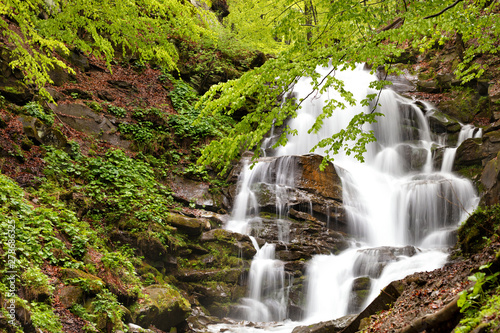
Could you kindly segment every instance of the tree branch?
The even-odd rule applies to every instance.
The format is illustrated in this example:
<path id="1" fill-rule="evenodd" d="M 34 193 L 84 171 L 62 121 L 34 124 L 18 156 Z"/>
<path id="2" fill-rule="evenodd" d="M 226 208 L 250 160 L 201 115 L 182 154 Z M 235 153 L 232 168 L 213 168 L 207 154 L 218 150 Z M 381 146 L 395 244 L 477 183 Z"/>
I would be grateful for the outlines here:
<path id="1" fill-rule="evenodd" d="M 454 7 L 459 3 L 463 1 L 464 0 L 456 0 L 454 3 L 448 6 L 439 12 L 435 14 L 424 17 L 424 19 L 429 19 L 435 17 L 436 17 L 442 14 L 446 11 Z"/>

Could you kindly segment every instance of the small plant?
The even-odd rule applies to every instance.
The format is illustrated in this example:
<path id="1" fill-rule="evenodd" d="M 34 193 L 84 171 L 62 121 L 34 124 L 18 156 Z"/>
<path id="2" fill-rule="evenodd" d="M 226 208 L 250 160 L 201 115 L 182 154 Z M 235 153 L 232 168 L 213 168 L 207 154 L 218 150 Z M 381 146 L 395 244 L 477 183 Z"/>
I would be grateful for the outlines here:
<path id="1" fill-rule="evenodd" d="M 36 267 L 29 267 L 21 276 L 21 280 L 26 292 L 27 292 L 29 298 L 33 298 L 33 296 L 42 293 L 46 294 L 50 294 L 54 290 L 53 286 L 49 284 L 49 280 L 47 276 L 39 269 L 41 268 L 34 266 Z"/>
<path id="2" fill-rule="evenodd" d="M 28 115 L 35 117 L 39 119 L 43 122 L 51 126 L 54 122 L 54 115 L 51 113 L 46 113 L 41 105 L 36 102 L 28 102 L 23 108 Z"/>
<path id="3" fill-rule="evenodd" d="M 127 110 L 122 107 L 118 107 L 113 105 L 109 105 L 107 108 L 107 111 L 120 118 L 122 118 L 126 117 L 127 113 Z"/>
<path id="4" fill-rule="evenodd" d="M 97 112 L 101 112 L 103 109 L 101 104 L 95 101 L 91 101 L 89 102 L 85 102 L 85 104 L 95 111 Z"/>
<path id="5" fill-rule="evenodd" d="M 30 306 L 31 312 L 31 318 L 33 325 L 41 331 L 55 333 L 63 333 L 61 324 L 58 316 L 54 313 L 52 309 L 49 305 L 42 303 L 33 302 Z"/>
<path id="6" fill-rule="evenodd" d="M 70 93 L 70 95 L 73 99 L 77 99 L 79 98 L 79 94 L 77 92 L 74 92 Z"/>

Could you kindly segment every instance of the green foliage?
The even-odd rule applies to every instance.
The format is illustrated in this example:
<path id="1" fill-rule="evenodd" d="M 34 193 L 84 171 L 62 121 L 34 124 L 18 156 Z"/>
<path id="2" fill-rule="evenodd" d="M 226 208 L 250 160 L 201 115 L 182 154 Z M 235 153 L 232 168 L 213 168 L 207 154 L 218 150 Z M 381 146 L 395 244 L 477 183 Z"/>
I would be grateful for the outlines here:
<path id="1" fill-rule="evenodd" d="M 33 302 L 30 306 L 31 318 L 34 326 L 39 329 L 45 332 L 58 333 L 63 333 L 62 326 L 58 316 L 55 314 L 50 306 L 44 303 Z"/>
<path id="2" fill-rule="evenodd" d="M 43 122 L 49 125 L 52 125 L 54 121 L 54 114 L 50 113 L 46 113 L 41 105 L 36 102 L 28 102 L 23 108 L 24 111 L 29 115 L 35 117 L 39 119 Z"/>
<path id="3" fill-rule="evenodd" d="M 127 110 L 121 107 L 118 107 L 113 105 L 109 105 L 107 108 L 107 111 L 120 118 L 123 118 L 127 116 Z"/>
<path id="4" fill-rule="evenodd" d="M 472 254 L 481 251 L 490 239 L 499 237 L 500 219 L 500 205 L 493 205 L 495 206 L 483 207 L 478 207 L 474 213 L 461 225 L 458 231 L 458 239 L 457 246 L 463 254 Z"/>
<path id="5" fill-rule="evenodd" d="M 169 95 L 173 105 L 178 114 L 170 116 L 168 123 L 174 131 L 175 135 L 181 138 L 189 137 L 196 141 L 206 137 L 222 137 L 229 129 L 233 124 L 232 118 L 220 114 L 209 117 L 200 117 L 200 109 L 194 105 L 199 97 L 191 86 L 181 80 L 176 80 L 172 77 L 169 78 L 174 83 L 174 88 Z"/>
<path id="6" fill-rule="evenodd" d="M 216 166 L 224 171 L 230 161 L 238 157 L 241 151 L 252 149 L 258 155 L 261 141 L 273 125 L 284 126 L 288 118 L 296 117 L 299 101 L 287 100 L 280 105 L 281 98 L 299 77 L 313 77 L 312 91 L 324 91 L 327 87 L 335 88 L 347 103 L 362 103 L 362 101 L 353 101 L 351 94 L 343 89 L 342 81 L 336 79 L 334 73 L 323 80 L 316 71 L 317 66 L 330 66 L 338 70 L 367 62 L 375 68 L 384 65 L 389 73 L 400 73 L 399 68 L 386 66 L 404 52 L 419 53 L 441 45 L 459 33 L 466 49 L 455 74 L 465 82 L 480 76 L 487 68 L 479 62 L 473 62 L 475 56 L 486 53 L 494 54 L 500 50 L 497 37 L 500 33 L 500 25 L 494 23 L 500 19 L 498 12 L 500 2 L 486 0 L 462 2 L 457 6 L 444 10 L 447 6 L 441 1 L 364 1 L 350 0 L 336 1 L 322 0 L 302 1 L 282 0 L 278 1 L 260 0 L 249 2 L 241 0 L 231 0 L 230 4 L 230 14 L 224 21 L 241 39 L 254 46 L 274 53 L 276 57 L 267 61 L 264 65 L 247 72 L 238 79 L 215 85 L 200 99 L 198 106 L 203 108 L 201 118 L 212 117 L 218 114 L 231 114 L 245 106 L 256 105 L 228 135 L 220 140 L 212 142 L 204 152 L 199 162 Z M 321 143 L 317 148 L 325 148 L 331 155 L 350 146 L 346 141 L 359 140 L 353 149 L 347 151 L 360 158 L 365 145 L 373 140 L 373 135 L 360 131 L 360 125 L 374 120 L 372 114 L 360 114 L 344 131 Z M 343 108 L 345 103 L 331 99 L 310 131 L 316 131 L 322 124 L 322 119 Z M 285 144 L 287 135 L 295 134 L 286 126 L 277 146 Z M 398 19 L 401 24 L 387 27 Z M 412 45 L 406 49 L 400 45 Z"/>
<path id="7" fill-rule="evenodd" d="M 1 20 L 0 25 L 6 36 L 9 43 L 13 45 L 13 59 L 9 66 L 22 70 L 28 83 L 33 83 L 40 88 L 44 96 L 50 99 L 49 95 L 43 88 L 47 82 L 51 82 L 48 72 L 56 66 L 68 69 L 66 65 L 55 57 L 55 51 L 68 56 L 69 51 L 65 44 L 87 53 L 93 53 L 105 59 L 108 65 L 116 54 L 135 53 L 139 58 L 139 63 L 150 61 L 163 65 L 171 69 L 175 68 L 178 57 L 172 38 L 180 37 L 195 41 L 205 38 L 213 38 L 213 34 L 205 27 L 209 24 L 213 24 L 217 21 L 214 15 L 186 2 L 174 0 L 159 1 L 153 0 L 134 0 L 125 2 L 112 0 L 106 0 L 104 4 L 99 0 L 52 1 L 36 0 L 5 0 L 0 5 L 0 14 L 6 16 L 19 25 L 19 29 L 9 29 L 7 21 Z M 39 15 L 41 10 L 47 15 Z"/>
<path id="8" fill-rule="evenodd" d="M 458 333 L 466 333 L 471 331 L 480 325 L 486 319 L 493 317 L 495 322 L 490 322 L 486 324 L 494 329 L 499 323 L 499 319 L 494 316 L 500 312 L 500 287 L 498 279 L 500 272 L 487 274 L 483 271 L 491 267 L 491 263 L 480 267 L 481 270 L 468 278 L 476 284 L 467 291 L 462 291 L 457 304 L 464 315 L 464 317 L 460 322 L 455 331 Z"/>
<path id="9" fill-rule="evenodd" d="M 120 304 L 117 300 L 115 295 L 110 292 L 105 288 L 101 293 L 97 294 L 96 299 L 92 303 L 93 309 L 95 314 L 104 316 L 106 318 L 113 324 L 113 329 L 123 329 L 123 324 L 121 320 L 122 316 L 124 315 L 124 311 Z"/>
<path id="10" fill-rule="evenodd" d="M 22 273 L 21 278 L 21 282 L 28 291 L 28 293 L 34 293 L 32 292 L 50 294 L 54 290 L 53 286 L 49 284 L 49 278 L 42 272 L 40 268 L 35 266 L 36 267 L 29 267 Z"/>
<path id="11" fill-rule="evenodd" d="M 153 128 L 153 123 L 148 121 L 143 122 L 133 123 L 120 123 L 118 126 L 120 132 L 126 135 L 125 137 L 130 137 L 134 140 L 139 143 L 148 143 L 152 142 L 155 138 L 155 134 Z"/>
<path id="12" fill-rule="evenodd" d="M 48 149 L 46 159 L 48 164 L 44 171 L 48 178 L 62 185 L 67 185 L 74 179 L 80 179 L 86 184 L 78 191 L 83 191 L 90 200 L 97 202 L 111 220 L 117 218 L 124 219 L 128 217 L 143 223 L 153 222 L 163 224 L 164 218 L 168 213 L 168 208 L 172 201 L 171 194 L 167 188 L 157 183 L 153 170 L 148 164 L 140 160 L 130 158 L 122 150 L 108 150 L 104 156 L 83 158 L 79 160 L 72 160 L 66 152 L 54 149 Z"/>

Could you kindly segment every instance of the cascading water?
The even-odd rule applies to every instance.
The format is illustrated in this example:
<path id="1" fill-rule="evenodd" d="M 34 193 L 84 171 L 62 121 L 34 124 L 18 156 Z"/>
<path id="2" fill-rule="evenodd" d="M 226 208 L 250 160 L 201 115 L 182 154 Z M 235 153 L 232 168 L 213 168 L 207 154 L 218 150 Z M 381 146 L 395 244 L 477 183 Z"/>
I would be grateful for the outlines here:
<path id="1" fill-rule="evenodd" d="M 378 142 L 368 145 L 365 157 L 366 162 L 362 163 L 342 154 L 334 157 L 337 171 L 342 180 L 344 208 L 348 216 L 349 232 L 358 242 L 338 255 L 317 255 L 310 261 L 307 273 L 308 287 L 306 291 L 306 322 L 315 322 L 337 318 L 350 313 L 358 312 L 376 296 L 382 288 L 390 282 L 415 272 L 436 269 L 445 263 L 447 255 L 442 249 L 451 245 L 454 230 L 475 207 L 478 200 L 471 182 L 451 174 L 451 168 L 456 147 L 446 148 L 441 167 L 433 171 L 432 148 L 440 144 L 432 141 L 427 119 L 431 110 L 422 110 L 417 104 L 385 88 L 379 95 L 377 111 L 384 114 L 373 127 L 366 126 L 365 130 L 374 130 Z M 225 227 L 231 230 L 252 235 L 260 223 L 258 207 L 253 188 L 257 183 L 275 187 L 277 222 L 282 225 L 278 241 L 288 242 L 286 225 L 288 189 L 294 186 L 292 165 L 282 158 L 280 166 L 267 161 L 259 162 L 251 169 L 247 166 L 240 176 L 239 191 L 234 207 L 232 220 Z M 275 248 L 267 244 L 258 251 L 251 268 L 249 296 L 242 305 L 251 309 L 244 319 L 254 321 L 284 320 L 286 314 L 286 293 L 279 291 L 286 288 L 282 262 L 273 258 Z M 278 156 L 307 154 L 318 141 L 328 137 L 346 127 L 356 113 L 369 112 L 370 108 L 357 106 L 335 111 L 333 116 L 324 120 L 324 125 L 318 133 L 307 133 L 329 99 L 342 100 L 338 93 L 331 89 L 322 94 L 307 98 L 295 118 L 288 125 L 299 134 L 289 138 L 287 145 L 274 152 Z M 353 97 L 358 101 L 378 92 L 368 88 L 370 82 L 377 79 L 360 68 L 353 71 L 337 71 L 334 75 L 344 81 L 345 88 L 353 93 Z M 359 280 L 368 281 L 369 296 L 361 301 L 353 302 L 352 290 Z M 310 94 L 310 79 L 304 78 L 295 83 L 293 91 L 298 101 Z M 462 128 L 458 145 L 467 138 L 479 135 L 472 126 L 467 125 Z M 326 75 L 331 69 L 318 67 L 319 74 Z M 263 293 L 263 285 L 267 285 L 267 292 Z M 270 282 L 273 277 L 280 281 Z"/>

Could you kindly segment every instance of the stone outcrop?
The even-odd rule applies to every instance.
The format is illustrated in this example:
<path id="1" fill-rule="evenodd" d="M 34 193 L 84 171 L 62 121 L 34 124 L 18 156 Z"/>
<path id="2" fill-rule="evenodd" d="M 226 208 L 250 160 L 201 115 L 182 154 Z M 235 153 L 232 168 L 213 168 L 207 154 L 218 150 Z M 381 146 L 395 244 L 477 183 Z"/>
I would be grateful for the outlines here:
<path id="1" fill-rule="evenodd" d="M 191 311 L 189 302 L 176 290 L 166 285 L 153 285 L 145 288 L 145 293 L 149 295 L 148 301 L 140 305 L 132 315 L 134 317 L 137 324 L 143 327 L 148 327 L 152 325 L 161 330 L 166 331 L 170 331 L 170 329 L 184 323 Z"/>
<path id="2" fill-rule="evenodd" d="M 251 186 L 260 209 L 269 212 L 276 213 L 279 205 L 293 209 L 295 216 L 301 219 L 305 217 L 301 213 L 310 214 L 306 219 L 314 218 L 330 226 L 337 226 L 341 232 L 346 230 L 346 218 L 342 203 L 342 188 L 341 181 L 333 164 L 329 162 L 324 166 L 324 170 L 320 170 L 322 156 L 310 154 L 302 156 L 286 156 L 274 158 L 263 158 L 259 161 L 266 164 L 262 168 L 265 175 L 261 181 L 254 182 Z M 277 170 L 284 170 L 288 177 L 285 181 L 277 179 Z M 236 179 L 241 170 L 241 166 L 236 166 L 229 179 Z M 230 191 L 233 201 L 237 193 L 236 185 Z M 281 197 L 280 202 L 277 201 L 278 191 Z M 284 203 L 282 197 L 287 197 Z"/>

